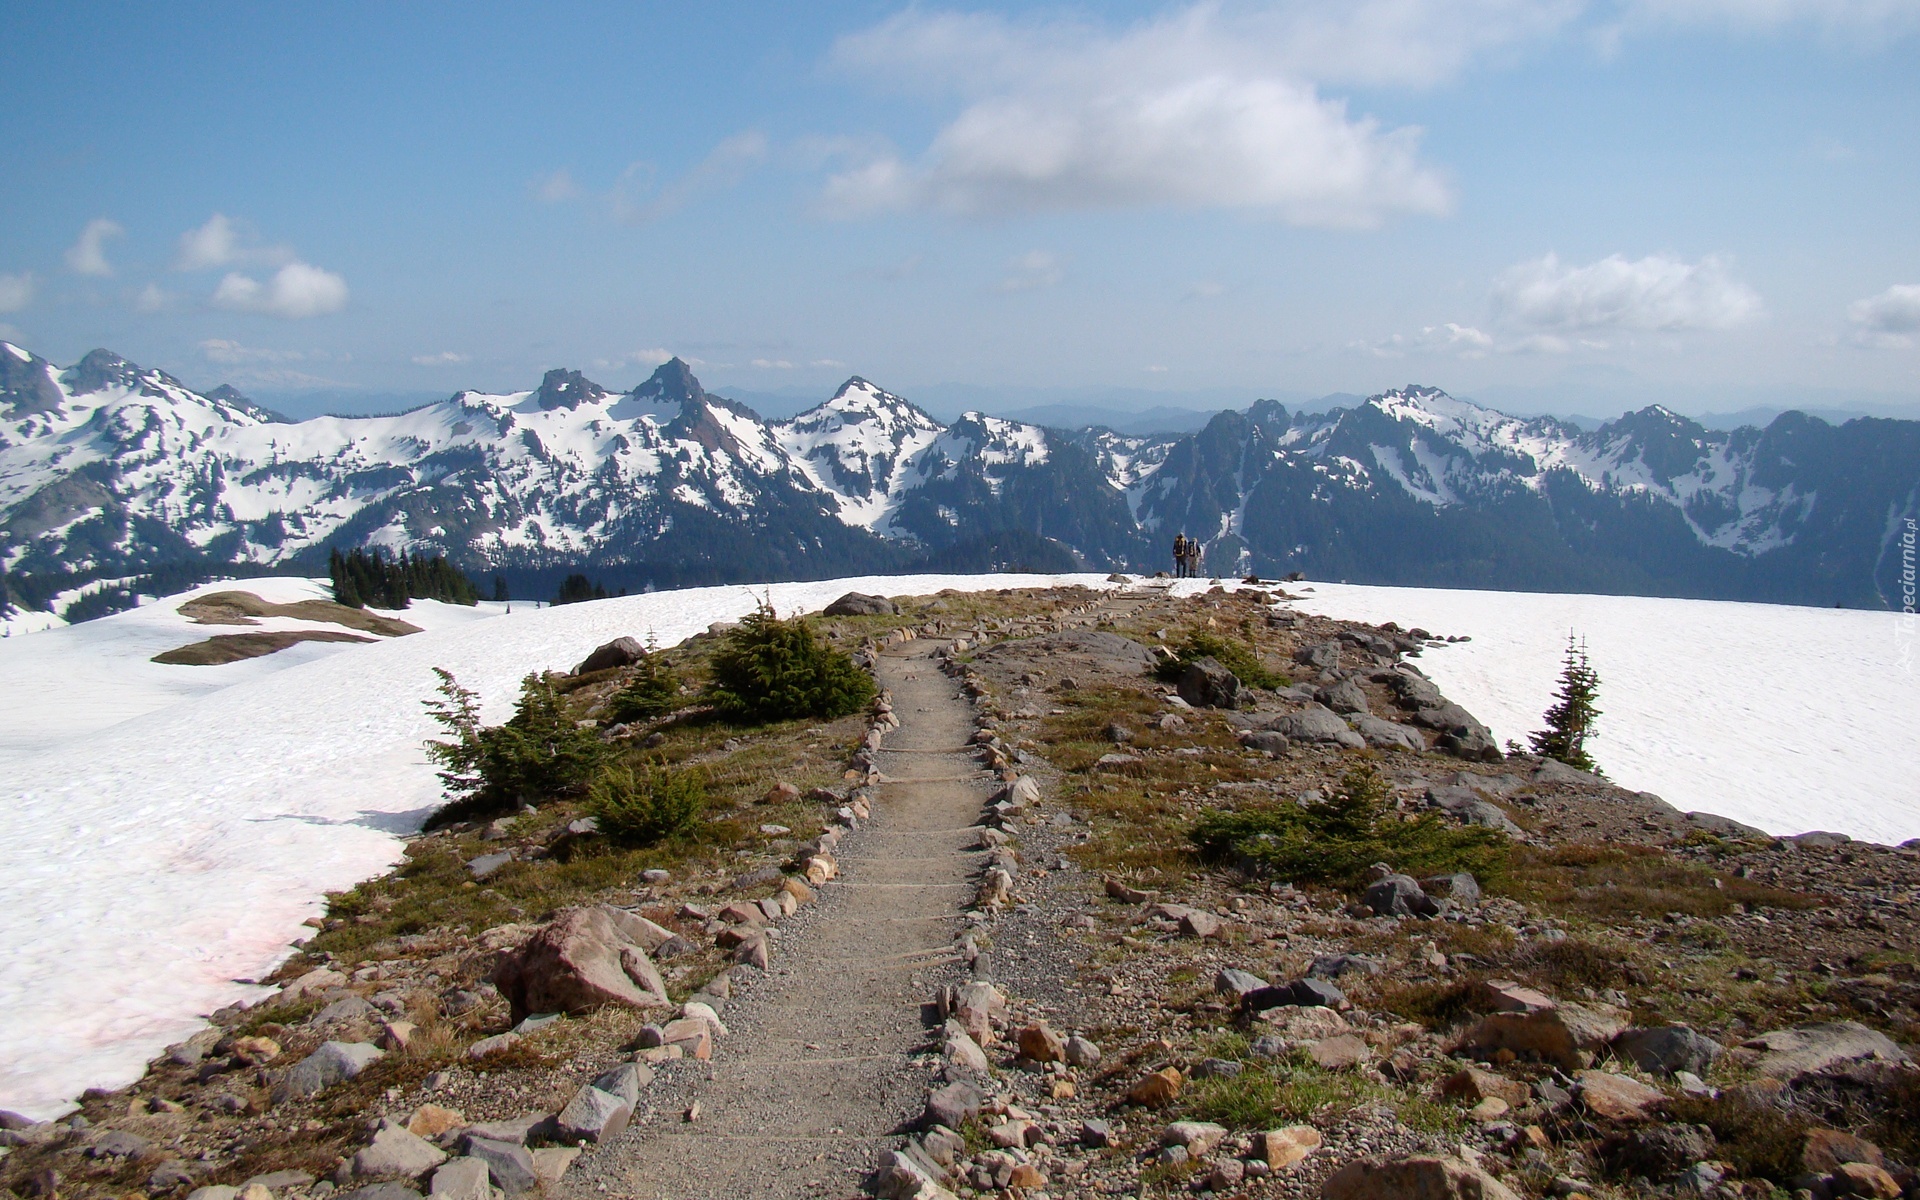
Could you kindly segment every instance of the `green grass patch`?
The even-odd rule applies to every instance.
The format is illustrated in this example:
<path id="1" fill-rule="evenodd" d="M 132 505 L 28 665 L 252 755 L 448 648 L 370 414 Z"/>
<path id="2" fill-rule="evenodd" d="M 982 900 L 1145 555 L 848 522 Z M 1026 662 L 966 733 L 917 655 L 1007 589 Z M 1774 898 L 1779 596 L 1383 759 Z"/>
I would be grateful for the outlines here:
<path id="1" fill-rule="evenodd" d="M 1320 883 L 1349 889 L 1358 888 L 1369 865 L 1383 861 L 1403 873 L 1418 876 L 1465 871 L 1488 883 L 1502 874 L 1509 851 L 1507 837 L 1497 831 L 1474 826 L 1457 826 L 1436 812 L 1406 817 L 1386 808 L 1387 785 L 1370 765 L 1350 768 L 1331 798 L 1310 805 L 1282 802 L 1207 814 L 1194 827 L 1190 835 L 1204 861 L 1244 866 L 1298 883 Z"/>

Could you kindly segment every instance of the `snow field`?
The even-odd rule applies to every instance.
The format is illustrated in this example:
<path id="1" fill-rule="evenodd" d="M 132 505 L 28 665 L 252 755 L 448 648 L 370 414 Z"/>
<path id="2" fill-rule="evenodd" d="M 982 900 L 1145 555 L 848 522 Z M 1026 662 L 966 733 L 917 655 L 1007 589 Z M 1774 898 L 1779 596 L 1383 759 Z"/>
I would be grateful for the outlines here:
<path id="1" fill-rule="evenodd" d="M 1438 635 L 1466 634 L 1474 640 L 1430 649 L 1417 662 L 1447 696 L 1481 718 L 1499 740 L 1526 743 L 1552 699 L 1569 632 L 1584 639 L 1601 684 L 1599 735 L 1589 749 L 1604 771 L 1623 787 L 1654 792 L 1681 810 L 1714 812 L 1782 836 L 1821 828 L 1892 845 L 1920 834 L 1920 677 L 1899 653 L 1899 614 L 1698 600 L 1311 584 L 1298 609 L 1333 617 L 1422 628 Z"/>

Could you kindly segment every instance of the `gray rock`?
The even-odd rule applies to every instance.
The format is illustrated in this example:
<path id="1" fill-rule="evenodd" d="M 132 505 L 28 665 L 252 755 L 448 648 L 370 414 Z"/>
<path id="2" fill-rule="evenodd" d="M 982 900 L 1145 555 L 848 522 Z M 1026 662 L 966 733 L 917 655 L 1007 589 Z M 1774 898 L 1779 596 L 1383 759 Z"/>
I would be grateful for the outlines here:
<path id="1" fill-rule="evenodd" d="M 1425 794 L 1426 803 L 1431 807 L 1458 814 L 1464 812 L 1474 804 L 1484 802 L 1480 794 L 1471 787 L 1459 785 L 1442 785 L 1428 788 Z"/>
<path id="2" fill-rule="evenodd" d="M 375 1133 L 371 1143 L 354 1154 L 352 1162 L 353 1175 L 364 1177 L 398 1176 L 412 1178 L 420 1176 L 446 1161 L 446 1153 L 399 1124 L 389 1122 Z"/>
<path id="3" fill-rule="evenodd" d="M 1649 1072 L 1672 1075 L 1682 1071 L 1703 1075 L 1723 1051 L 1720 1044 L 1684 1025 L 1662 1027 L 1636 1027 L 1625 1030 L 1612 1041 L 1613 1050 L 1622 1058 Z"/>
<path id="4" fill-rule="evenodd" d="M 430 1195 L 437 1200 L 491 1200 L 492 1192 L 487 1164 L 478 1158 L 460 1157 L 449 1160 L 435 1171 L 431 1183 Z"/>
<path id="5" fill-rule="evenodd" d="M 1064 1045 L 1064 1055 L 1067 1062 L 1071 1065 L 1085 1068 L 1097 1065 L 1101 1058 L 1101 1050 L 1097 1044 L 1081 1035 L 1076 1034 L 1067 1038 Z"/>
<path id="6" fill-rule="evenodd" d="M 1364 691 L 1357 682 L 1350 678 L 1320 689 L 1316 698 L 1329 709 L 1338 714 L 1368 713 L 1368 701 Z"/>
<path id="7" fill-rule="evenodd" d="M 152 1147 L 147 1140 L 129 1132 L 121 1130 L 105 1130 L 94 1138 L 84 1152 L 87 1158 L 138 1158 L 148 1153 Z"/>
<path id="8" fill-rule="evenodd" d="M 1114 1135 L 1111 1123 L 1101 1119 L 1088 1119 L 1082 1122 L 1079 1139 L 1083 1145 L 1099 1148 L 1113 1145 Z"/>
<path id="9" fill-rule="evenodd" d="M 927 1125 L 941 1125 L 955 1130 L 963 1127 L 966 1121 L 978 1116 L 984 1101 L 982 1093 L 970 1083 L 956 1082 L 931 1092 L 926 1105 L 925 1120 Z"/>
<path id="10" fill-rule="evenodd" d="M 1250 1043 L 1249 1052 L 1256 1057 L 1265 1058 L 1279 1058 L 1289 1054 L 1292 1044 L 1285 1038 L 1275 1035 L 1263 1035 Z"/>
<path id="11" fill-rule="evenodd" d="M 1578 769 L 1553 759 L 1544 759 L 1532 775 L 1532 782 L 1541 785 L 1607 786 L 1606 781 L 1598 776 Z"/>
<path id="12" fill-rule="evenodd" d="M 1847 834 L 1825 831 L 1811 831 L 1784 839 L 1801 848 L 1833 848 L 1849 844 L 1852 840 Z"/>
<path id="13" fill-rule="evenodd" d="M 558 1023 L 563 1019 L 563 1014 L 553 1012 L 530 1014 L 515 1025 L 511 1032 L 524 1036 Z"/>
<path id="14" fill-rule="evenodd" d="M 1331 669 L 1339 666 L 1340 652 L 1338 642 L 1329 642 L 1303 647 L 1295 652 L 1293 659 L 1296 664 L 1323 670 Z"/>
<path id="15" fill-rule="evenodd" d="M 476 1139 L 517 1144 L 524 1144 L 546 1125 L 550 1115 L 543 1113 L 529 1113 L 521 1116 L 473 1125 L 464 1132 L 463 1143 Z"/>
<path id="16" fill-rule="evenodd" d="M 558 1138 L 569 1142 L 584 1140 L 597 1143 L 615 1138 L 626 1129 L 633 1112 L 633 1102 L 589 1084 L 581 1087 L 557 1116 L 555 1124 Z"/>
<path id="17" fill-rule="evenodd" d="M 1373 976 L 1380 974 L 1382 969 L 1380 964 L 1368 958 L 1345 953 L 1318 956 L 1313 960 L 1308 972 L 1310 978 L 1334 979 L 1346 974 L 1355 973 Z"/>
<path id="18" fill-rule="evenodd" d="M 467 1154 L 485 1163 L 493 1183 L 509 1196 L 518 1195 L 531 1191 L 539 1184 L 531 1153 L 523 1144 L 470 1137 L 467 1141 Z"/>
<path id="19" fill-rule="evenodd" d="M 417 1190 L 402 1183 L 390 1181 L 372 1184 L 341 1194 L 336 1194 L 332 1200 L 422 1200 L 421 1194 Z"/>
<path id="20" fill-rule="evenodd" d="M 1205 1058 L 1193 1068 L 1192 1075 L 1196 1078 L 1230 1078 L 1239 1076 L 1244 1069 L 1243 1064 L 1235 1060 L 1218 1058 Z"/>
<path id="21" fill-rule="evenodd" d="M 370 1043 L 347 1043 L 327 1041 L 299 1063 L 286 1070 L 272 1088 L 271 1095 L 275 1104 L 289 1098 L 313 1096 L 338 1083 L 353 1078 L 374 1061 L 382 1057 L 382 1052 Z"/>
<path id="22" fill-rule="evenodd" d="M 1211 657 L 1204 657 L 1188 664 L 1176 683 L 1180 697 L 1194 707 L 1207 707 L 1233 709 L 1238 707 L 1241 682 L 1231 671 Z"/>
<path id="23" fill-rule="evenodd" d="M 621 1098 L 633 1107 L 637 1107 L 641 1092 L 653 1082 L 654 1072 L 650 1066 L 640 1063 L 625 1063 L 612 1068 L 595 1077 L 591 1082 L 593 1087 Z M 710 997 L 705 1002 L 712 1006 L 725 1003 L 720 997 Z"/>
<path id="24" fill-rule="evenodd" d="M 606 669 L 629 666 L 640 661 L 646 654 L 645 647 L 632 636 L 623 636 L 598 647 L 574 669 L 573 675 L 582 675 Z"/>
<path id="25" fill-rule="evenodd" d="M 1271 986 L 1255 990 L 1241 997 L 1244 1011 L 1255 1013 L 1282 1006 L 1343 1008 L 1347 1006 L 1348 1001 L 1341 989 L 1331 983 L 1318 979 L 1304 978 L 1285 985 Z"/>
<path id="26" fill-rule="evenodd" d="M 1370 745 L 1385 749 L 1400 748 L 1416 753 L 1426 750 L 1426 745 L 1420 734 L 1412 727 L 1366 714 L 1361 714 L 1352 719 L 1352 727 Z"/>
<path id="27" fill-rule="evenodd" d="M 1688 1171 L 1692 1164 L 1712 1157 L 1717 1143 L 1706 1126 L 1667 1124 L 1632 1130 L 1608 1138 L 1599 1148 L 1598 1157 L 1614 1173 L 1628 1176 L 1637 1175 L 1656 1180 L 1665 1180 Z"/>
<path id="28" fill-rule="evenodd" d="M 513 860 L 513 853 L 502 851 L 479 856 L 466 863 L 471 876 L 476 880 L 487 879 Z"/>
<path id="29" fill-rule="evenodd" d="M 1468 824 L 1493 829 L 1515 838 L 1524 837 L 1524 831 L 1508 817 L 1506 813 L 1496 805 L 1486 801 L 1477 801 L 1459 814 Z"/>
<path id="30" fill-rule="evenodd" d="M 303 1189 L 315 1182 L 315 1177 L 311 1173 L 296 1169 L 284 1169 L 282 1170 L 258 1174 L 247 1179 L 239 1186 L 242 1191 L 249 1187 L 257 1185 L 275 1192 L 291 1189 Z"/>
<path id="31" fill-rule="evenodd" d="M 9 1110 L 0 1110 L 0 1130 L 11 1131 L 23 1130 L 35 1124 L 33 1120 L 19 1113 Z M 219 1030 L 209 1030 L 202 1033 L 212 1032 L 216 1035 L 214 1041 L 218 1040 Z"/>
<path id="32" fill-rule="evenodd" d="M 1266 729 L 1282 734 L 1295 741 L 1333 743 L 1356 749 L 1364 748 L 1366 744 L 1364 737 L 1349 728 L 1344 720 L 1325 707 L 1316 703 L 1307 705 L 1302 711 L 1277 717 L 1267 723 Z"/>
<path id="33" fill-rule="evenodd" d="M 886 597 L 855 592 L 849 592 L 827 606 L 823 611 L 824 616 L 848 616 L 895 615 L 898 611 L 896 604 Z"/>
<path id="34" fill-rule="evenodd" d="M 1214 991 L 1238 997 L 1271 984 L 1258 976 L 1237 968 L 1227 967 L 1220 970 L 1216 975 L 1214 981 Z"/>
<path id="35" fill-rule="evenodd" d="M 1412 916 L 1431 918 L 1441 914 L 1441 906 L 1425 893 L 1418 882 L 1409 876 L 1397 873 L 1388 876 L 1368 886 L 1362 898 L 1362 904 L 1378 916 Z"/>
<path id="36" fill-rule="evenodd" d="M 1284 754 L 1290 747 L 1290 740 L 1285 734 L 1270 730 L 1249 730 L 1241 733 L 1238 738 L 1239 744 L 1250 750 Z"/>
<path id="37" fill-rule="evenodd" d="M 357 995 L 351 995 L 334 1001 L 316 1012 L 308 1020 L 308 1024 L 319 1026 L 361 1019 L 371 1019 L 377 1015 L 373 1006 L 365 999 Z"/>
<path id="38" fill-rule="evenodd" d="M 1474 876 L 1463 871 L 1449 875 L 1434 876 L 1421 881 L 1421 886 L 1428 894 L 1445 898 L 1460 906 L 1476 906 L 1482 898 L 1482 892 Z"/>
<path id="39" fill-rule="evenodd" d="M 234 1200 L 239 1194 L 240 1188 L 230 1185 L 208 1185 L 196 1189 L 189 1193 L 186 1200 Z"/>
<path id="40" fill-rule="evenodd" d="M 164 1191 L 193 1183 L 196 1177 L 193 1171 L 186 1163 L 179 1160 L 167 1160 L 159 1165 L 150 1175 L 147 1184 L 150 1191 Z"/>
<path id="41" fill-rule="evenodd" d="M 1905 1062 L 1907 1057 L 1896 1044 L 1882 1034 L 1855 1021 L 1835 1021 L 1767 1032 L 1742 1044 L 1763 1053 L 1752 1069 L 1758 1074 L 1789 1081 L 1803 1076 L 1818 1074 L 1862 1060 Z"/>

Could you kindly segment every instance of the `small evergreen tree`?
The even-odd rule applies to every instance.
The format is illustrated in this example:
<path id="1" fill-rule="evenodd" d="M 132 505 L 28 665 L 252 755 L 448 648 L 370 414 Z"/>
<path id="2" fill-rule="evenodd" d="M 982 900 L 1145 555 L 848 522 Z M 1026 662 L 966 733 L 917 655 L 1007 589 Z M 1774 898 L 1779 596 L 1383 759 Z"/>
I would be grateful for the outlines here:
<path id="1" fill-rule="evenodd" d="M 622 846 L 649 846 L 691 829 L 705 808 L 707 797 L 705 782 L 695 771 L 673 771 L 662 764 L 644 763 L 636 770 L 624 764 L 608 765 L 589 786 L 588 808 L 603 835 Z"/>
<path id="2" fill-rule="evenodd" d="M 1529 736 L 1533 752 L 1584 771 L 1599 773 L 1599 769 L 1585 747 L 1594 730 L 1600 711 L 1595 704 L 1600 679 L 1590 665 L 1584 643 L 1578 644 L 1570 633 L 1560 679 L 1560 686 L 1553 704 L 1544 715 L 1547 728 Z"/>
<path id="3" fill-rule="evenodd" d="M 764 603 L 727 634 L 711 660 L 712 680 L 705 695 L 726 719 L 754 723 L 811 717 L 831 719 L 859 711 L 876 693 L 873 678 L 854 664 L 848 655 L 820 642 L 804 619 L 779 620 L 769 603 Z"/>
<path id="4" fill-rule="evenodd" d="M 680 680 L 662 654 L 651 645 L 634 664 L 634 678 L 609 701 L 608 720 L 616 724 L 653 720 L 673 710 L 678 704 Z"/>
<path id="5" fill-rule="evenodd" d="M 435 823 L 512 810 L 537 801 L 578 792 L 592 778 L 604 760 L 607 751 L 591 727 L 583 727 L 570 716 L 551 676 L 534 674 L 524 677 L 514 716 L 503 726 L 483 726 L 479 720 L 477 696 L 437 667 L 439 698 L 424 702 L 430 716 L 453 736 L 451 741 L 428 741 L 425 751 L 437 766 L 449 803 L 435 815 Z"/>

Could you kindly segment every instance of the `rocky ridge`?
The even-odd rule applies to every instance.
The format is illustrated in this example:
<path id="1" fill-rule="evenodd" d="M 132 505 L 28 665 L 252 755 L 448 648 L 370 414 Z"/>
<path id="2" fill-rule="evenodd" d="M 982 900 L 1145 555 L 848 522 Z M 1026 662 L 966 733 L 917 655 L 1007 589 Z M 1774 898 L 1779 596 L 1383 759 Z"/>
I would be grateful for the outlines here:
<path id="1" fill-rule="evenodd" d="M 972 754 L 995 782 L 982 796 L 969 914 L 955 919 L 949 964 L 924 972 L 927 1042 L 900 1066 L 926 1080 L 921 1129 L 858 1167 L 881 1194 L 1373 1196 L 1911 1194 L 1919 983 L 1912 955 L 1920 853 L 1816 833 L 1780 840 L 1550 762 L 1504 753 L 1416 669 L 1446 643 L 1419 632 L 1293 614 L 1275 592 L 1221 590 L 1187 602 L 1142 588 L 894 602 L 898 615 L 854 599 L 827 623 L 868 660 L 913 641 L 930 646 L 971 704 Z M 348 900 L 266 1006 L 222 1013 L 129 1092 L 89 1097 L 78 1120 L 10 1128 L 0 1180 L 19 1194 L 300 1198 L 507 1194 L 607 1180 L 601 1157 L 667 1123 L 700 1121 L 700 1073 L 779 980 L 766 969 L 833 911 L 842 854 L 860 844 L 900 714 L 886 695 L 866 718 L 781 743 L 784 778 L 739 810 L 760 819 L 747 857 L 652 868 L 506 924 L 432 929 L 353 944 L 421 881 Z M 1377 871 L 1352 891 L 1196 861 L 1181 837 L 1204 811 L 1321 800 L 1356 762 L 1379 772 L 1398 811 L 1499 831 L 1514 855 L 1499 879 Z M 594 835 L 561 810 L 420 838 L 474 883 L 564 872 Z M 1148 673 L 1185 628 L 1236 635 L 1293 676 L 1284 687 L 1226 690 L 1213 668 L 1164 683 Z M 619 666 L 577 676 L 570 693 L 586 713 L 619 685 Z M 758 753 L 748 737 L 693 747 L 721 762 Z M 822 824 L 819 837 L 790 836 L 804 812 Z"/>

